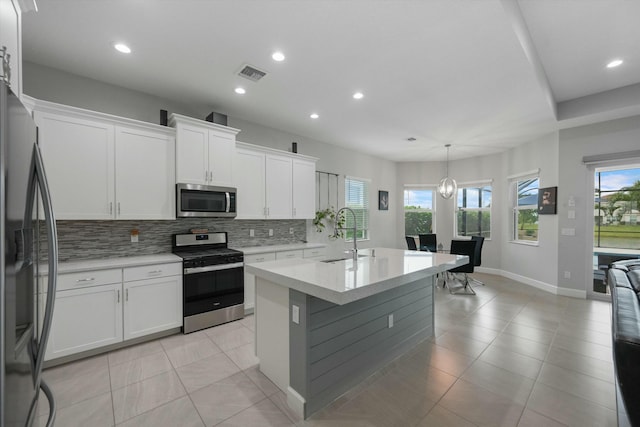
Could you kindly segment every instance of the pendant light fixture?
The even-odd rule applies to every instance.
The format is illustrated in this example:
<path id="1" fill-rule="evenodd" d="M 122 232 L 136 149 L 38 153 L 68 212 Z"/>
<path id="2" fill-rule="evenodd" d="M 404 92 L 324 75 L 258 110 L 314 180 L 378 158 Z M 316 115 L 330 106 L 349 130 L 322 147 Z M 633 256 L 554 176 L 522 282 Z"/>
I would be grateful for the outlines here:
<path id="1" fill-rule="evenodd" d="M 447 151 L 446 176 L 441 180 L 438 186 L 438 191 L 442 198 L 446 199 L 450 199 L 455 193 L 457 189 L 457 184 L 455 180 L 449 176 L 449 169 L 448 171 L 449 163 L 449 149 L 452 144 L 445 144 Z"/>

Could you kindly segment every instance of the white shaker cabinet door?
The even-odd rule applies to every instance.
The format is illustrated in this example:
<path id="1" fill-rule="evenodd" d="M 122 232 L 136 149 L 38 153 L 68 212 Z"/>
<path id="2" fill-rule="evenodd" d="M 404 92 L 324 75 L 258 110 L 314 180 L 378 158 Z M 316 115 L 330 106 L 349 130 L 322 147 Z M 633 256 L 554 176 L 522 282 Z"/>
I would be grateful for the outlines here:
<path id="1" fill-rule="evenodd" d="M 233 186 L 233 176 L 235 152 L 235 138 L 225 134 L 222 134 L 209 130 L 209 156 L 210 184 L 222 186 Z"/>
<path id="2" fill-rule="evenodd" d="M 255 277 L 253 274 L 244 272 L 244 302 L 245 312 L 254 310 L 255 305 Z M 244 260 L 245 265 L 248 264 L 258 263 L 268 261 L 272 261 L 276 259 L 276 253 L 261 253 L 263 254 L 245 255 Z"/>
<path id="3" fill-rule="evenodd" d="M 114 134 L 112 125 L 82 118 L 71 117 L 35 111 L 34 117 L 39 129 L 39 139 L 53 204 L 56 219 L 113 219 L 115 210 L 114 201 Z"/>
<path id="4" fill-rule="evenodd" d="M 123 338 L 122 319 L 122 300 L 121 283 L 71 290 L 57 291 L 51 331 L 45 357 L 46 360 L 57 358 L 121 342 Z M 44 310 L 44 304 L 46 300 L 46 294 L 41 294 L 41 309 Z"/>
<path id="5" fill-rule="evenodd" d="M 315 162 L 297 159 L 293 160 L 292 186 L 293 208 L 293 219 L 313 219 L 315 216 L 315 171 L 316 169 Z"/>
<path id="6" fill-rule="evenodd" d="M 181 327 L 183 323 L 182 306 L 182 276 L 170 276 L 129 282 L 125 282 L 123 287 L 124 293 L 124 339 L 126 340 L 143 336 L 177 327 Z"/>
<path id="7" fill-rule="evenodd" d="M 208 129 L 184 124 L 178 124 L 176 128 L 176 183 L 182 183 L 208 185 L 210 184 Z"/>
<path id="8" fill-rule="evenodd" d="M 237 149 L 236 156 L 236 167 L 234 173 L 234 185 L 237 189 L 237 219 L 264 219 L 266 214 L 265 195 L 265 155 L 259 152 L 241 149 Z"/>
<path id="9" fill-rule="evenodd" d="M 266 188 L 265 192 L 267 211 L 267 219 L 292 219 L 292 159 L 288 157 L 267 154 L 265 159 L 266 179 Z"/>
<path id="10" fill-rule="evenodd" d="M 147 219 L 152 220 L 175 219 L 175 142 L 174 137 L 162 133 L 116 126 L 116 198 L 115 211 L 117 219 Z"/>

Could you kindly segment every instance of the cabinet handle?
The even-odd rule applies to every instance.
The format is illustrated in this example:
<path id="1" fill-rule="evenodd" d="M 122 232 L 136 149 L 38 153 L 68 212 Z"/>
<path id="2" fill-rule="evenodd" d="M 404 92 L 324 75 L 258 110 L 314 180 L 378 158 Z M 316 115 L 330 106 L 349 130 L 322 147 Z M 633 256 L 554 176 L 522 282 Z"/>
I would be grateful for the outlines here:
<path id="1" fill-rule="evenodd" d="M 121 302 L 120 301 L 120 290 L 117 290 L 117 303 Z"/>
<path id="2" fill-rule="evenodd" d="M 293 215 L 295 218 L 296 214 L 296 208 L 293 208 Z"/>
<path id="3" fill-rule="evenodd" d="M 109 205 L 109 213 L 110 215 L 113 214 L 113 202 L 110 202 Z"/>
<path id="4" fill-rule="evenodd" d="M 125 292 L 125 301 L 128 301 L 128 289 L 126 289 Z"/>
<path id="5" fill-rule="evenodd" d="M 270 209 L 271 208 L 267 207 L 267 216 L 270 216 Z"/>
<path id="6" fill-rule="evenodd" d="M 162 273 L 162 270 L 160 269 L 158 270 L 153 270 L 148 272 L 148 274 L 157 274 Z"/>
<path id="7" fill-rule="evenodd" d="M 121 212 L 120 203 L 120 202 L 118 202 L 118 207 L 117 205 L 118 209 L 118 214 L 119 216 Z"/>
<path id="8" fill-rule="evenodd" d="M 79 283 L 84 282 L 88 282 L 93 281 L 96 279 L 93 277 L 88 277 L 90 278 L 79 279 L 75 281 Z"/>

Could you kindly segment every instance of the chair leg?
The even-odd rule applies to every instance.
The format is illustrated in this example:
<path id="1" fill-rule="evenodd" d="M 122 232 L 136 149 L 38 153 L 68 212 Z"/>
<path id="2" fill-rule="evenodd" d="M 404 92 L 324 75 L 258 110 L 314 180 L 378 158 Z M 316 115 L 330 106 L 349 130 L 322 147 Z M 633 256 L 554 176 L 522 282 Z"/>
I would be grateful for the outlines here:
<path id="1" fill-rule="evenodd" d="M 476 279 L 472 277 L 470 279 L 471 281 L 480 285 L 485 286 L 485 284 L 483 282 Z"/>
<path id="2" fill-rule="evenodd" d="M 470 283 L 469 277 L 466 273 L 462 273 L 464 274 L 464 282 L 462 288 L 456 291 L 452 291 L 452 290 L 449 286 L 449 291 L 451 294 L 466 295 L 476 295 L 476 294 Z"/>

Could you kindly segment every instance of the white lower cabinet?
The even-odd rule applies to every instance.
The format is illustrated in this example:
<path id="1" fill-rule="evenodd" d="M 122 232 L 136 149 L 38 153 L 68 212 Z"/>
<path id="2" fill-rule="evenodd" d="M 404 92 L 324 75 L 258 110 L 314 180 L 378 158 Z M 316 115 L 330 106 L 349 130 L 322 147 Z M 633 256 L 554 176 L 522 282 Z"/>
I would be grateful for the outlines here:
<path id="1" fill-rule="evenodd" d="M 82 352 L 182 326 L 182 262 L 166 264 L 159 264 L 136 267 L 89 271 L 59 275 L 50 337 L 45 357 L 45 361 Z M 44 313 L 47 293 L 40 293 L 40 312 Z M 44 289 L 43 285 L 47 280 L 46 276 L 40 279 L 40 289 Z"/>
<path id="2" fill-rule="evenodd" d="M 124 282 L 123 286 L 124 294 L 124 305 L 123 310 L 124 324 L 124 340 L 140 337 L 176 327 L 181 327 L 183 322 L 182 311 L 182 275 L 161 278 L 141 280 L 130 282 Z"/>
<path id="3" fill-rule="evenodd" d="M 46 353 L 45 360 L 53 359 L 121 342 L 123 338 L 122 317 L 122 296 L 121 283 L 69 290 L 59 291 L 56 295 L 51 331 Z M 43 313 L 46 300 L 46 294 L 42 294 L 41 303 L 41 309 Z"/>

